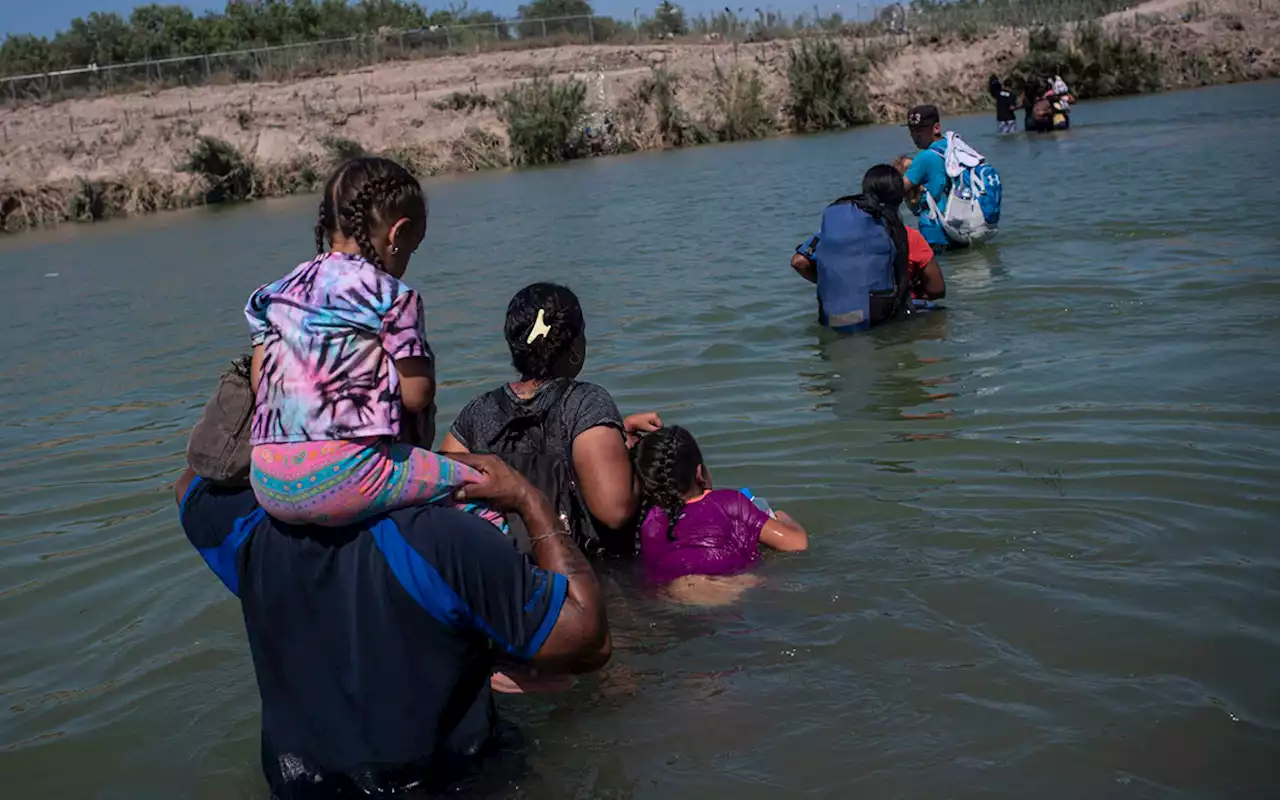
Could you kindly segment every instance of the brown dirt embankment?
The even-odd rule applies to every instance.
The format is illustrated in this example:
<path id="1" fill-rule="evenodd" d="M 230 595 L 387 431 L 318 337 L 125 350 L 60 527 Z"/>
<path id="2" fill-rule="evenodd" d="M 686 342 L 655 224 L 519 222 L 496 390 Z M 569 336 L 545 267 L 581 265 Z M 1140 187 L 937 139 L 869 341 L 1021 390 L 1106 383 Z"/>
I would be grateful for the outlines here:
<path id="1" fill-rule="evenodd" d="M 312 185 L 294 176 L 307 165 L 322 171 L 333 158 L 335 139 L 351 140 L 369 151 L 414 152 L 416 166 L 428 172 L 483 168 L 503 160 L 476 154 L 475 141 L 504 144 L 506 131 L 492 108 L 460 112 L 432 106 L 453 92 L 480 92 L 491 96 L 539 72 L 585 79 L 592 108 L 615 107 L 626 101 L 653 66 L 662 65 L 679 76 L 681 104 L 694 113 L 709 103 L 715 65 L 735 64 L 760 71 L 766 100 L 780 110 L 786 97 L 786 70 L 790 41 L 738 45 L 719 43 L 572 46 L 389 63 L 350 73 L 295 82 L 208 86 L 69 100 L 46 105 L 0 109 L 0 230 L 122 213 L 135 213 L 202 202 L 201 178 L 183 173 L 179 166 L 200 136 L 212 136 L 235 145 L 267 175 L 260 194 L 286 193 Z M 1156 1 L 1105 19 L 1106 24 L 1128 28 L 1163 58 L 1167 88 L 1280 76 L 1280 0 L 1220 0 L 1214 3 Z M 873 115 L 882 120 L 898 119 L 906 106 L 929 100 L 952 112 L 985 105 L 987 75 L 1003 72 L 1026 51 L 1026 32 L 1000 29 L 971 41 L 871 42 L 874 67 L 868 79 Z M 846 47 L 868 46 L 864 41 L 844 40 Z"/>

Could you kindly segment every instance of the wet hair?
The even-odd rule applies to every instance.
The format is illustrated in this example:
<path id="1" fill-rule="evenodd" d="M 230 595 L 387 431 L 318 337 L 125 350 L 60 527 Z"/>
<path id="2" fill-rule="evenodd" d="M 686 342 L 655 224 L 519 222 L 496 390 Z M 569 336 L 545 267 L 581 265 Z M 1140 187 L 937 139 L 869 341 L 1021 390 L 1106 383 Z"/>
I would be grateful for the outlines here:
<path id="1" fill-rule="evenodd" d="M 1003 88 L 1002 83 L 998 77 L 992 74 L 989 79 L 988 89 L 990 94 L 993 98 L 997 97 Z"/>
<path id="2" fill-rule="evenodd" d="M 363 156 L 349 160 L 338 167 L 326 182 L 321 198 L 315 231 L 317 254 L 324 253 L 337 230 L 356 241 L 364 258 L 380 268 L 384 267 L 373 245 L 371 233 L 374 223 L 389 226 L 401 219 L 407 219 L 425 228 L 427 216 L 427 200 L 420 183 L 406 168 L 388 158 Z"/>
<path id="3" fill-rule="evenodd" d="M 644 519 L 652 508 L 661 508 L 666 515 L 668 523 L 668 536 L 672 538 L 675 525 L 683 510 L 686 496 L 695 488 L 698 468 L 703 465 L 703 457 L 695 439 L 687 429 L 679 426 L 668 426 L 645 436 L 633 447 L 633 457 L 636 471 L 641 481 L 644 507 L 641 518 Z"/>
<path id="4" fill-rule="evenodd" d="M 895 291 L 889 316 L 894 316 L 906 306 L 906 300 L 909 290 L 909 244 L 905 225 L 900 215 L 900 207 L 905 198 L 902 173 L 890 164 L 879 164 L 868 170 L 863 177 L 862 193 L 849 199 L 853 204 L 882 223 L 889 235 L 894 247 L 895 256 L 894 271 Z"/>
<path id="5" fill-rule="evenodd" d="M 535 283 L 518 291 L 508 305 L 504 331 L 511 354 L 513 365 L 523 379 L 540 380 L 552 378 L 555 367 L 585 330 L 585 322 L 579 300 L 571 290 L 563 286 L 550 283 Z M 550 329 L 532 341 L 527 341 L 538 320 L 539 312 L 543 315 L 543 323 Z"/>

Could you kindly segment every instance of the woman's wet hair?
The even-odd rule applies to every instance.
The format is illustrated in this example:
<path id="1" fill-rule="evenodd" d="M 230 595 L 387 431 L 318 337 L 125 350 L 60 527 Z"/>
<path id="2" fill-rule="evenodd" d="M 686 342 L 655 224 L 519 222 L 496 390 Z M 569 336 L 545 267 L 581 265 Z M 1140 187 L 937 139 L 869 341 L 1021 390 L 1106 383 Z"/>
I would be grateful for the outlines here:
<path id="1" fill-rule="evenodd" d="M 333 233 L 339 231 L 357 243 L 364 258 L 380 268 L 384 266 L 373 245 L 371 233 L 375 224 L 389 227 L 401 219 L 408 219 L 425 230 L 427 215 L 427 201 L 420 183 L 406 168 L 388 158 L 363 156 L 349 160 L 338 167 L 326 182 L 321 198 L 315 231 L 317 254 L 324 253 L 331 244 Z"/>
<path id="2" fill-rule="evenodd" d="M 1002 83 L 998 77 L 992 74 L 989 79 L 988 89 L 990 94 L 993 98 L 998 96 L 1001 91 L 1002 91 L 1003 87 Z"/>
<path id="3" fill-rule="evenodd" d="M 575 294 L 567 287 L 550 283 L 535 283 L 517 292 L 508 305 L 504 332 L 511 353 L 513 365 L 524 380 L 543 380 L 556 377 L 554 373 L 559 362 L 570 353 L 576 340 L 585 332 L 585 323 L 580 303 Z"/>
<path id="4" fill-rule="evenodd" d="M 682 426 L 668 426 L 645 436 L 632 448 L 636 471 L 641 481 L 644 506 L 642 518 L 653 508 L 661 508 L 668 518 L 668 537 L 674 538 L 673 531 L 685 505 L 685 498 L 696 487 L 698 468 L 704 464 L 702 454 L 692 434 Z"/>
<path id="5" fill-rule="evenodd" d="M 902 174 L 892 164 L 878 164 L 865 173 L 862 184 L 862 194 L 855 196 L 852 201 L 865 212 L 882 221 L 894 245 L 895 255 L 894 269 L 896 293 L 894 305 L 895 312 L 905 304 L 908 290 L 909 274 L 908 268 L 909 246 L 905 225 L 900 215 L 900 208 L 905 199 L 905 191 Z"/>

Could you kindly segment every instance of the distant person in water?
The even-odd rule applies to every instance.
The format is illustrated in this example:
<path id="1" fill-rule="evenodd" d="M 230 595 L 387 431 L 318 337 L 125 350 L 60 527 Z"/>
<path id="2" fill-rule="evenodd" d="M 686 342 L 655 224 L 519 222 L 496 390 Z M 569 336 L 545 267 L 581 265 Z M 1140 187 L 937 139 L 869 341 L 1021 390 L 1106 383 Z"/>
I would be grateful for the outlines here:
<path id="1" fill-rule="evenodd" d="M 782 551 L 802 551 L 808 547 L 807 531 L 784 512 L 774 511 L 772 516 L 737 489 L 713 489 L 711 474 L 691 432 L 679 426 L 670 426 L 644 436 L 633 450 L 636 467 L 642 486 L 644 507 L 640 551 L 648 579 L 659 584 L 690 575 L 724 576 L 742 573 L 760 562 L 759 545 Z"/>
<path id="2" fill-rule="evenodd" d="M 1008 134 L 1016 132 L 1016 116 L 1015 111 L 1020 107 L 1014 93 L 1005 88 L 997 76 L 991 75 L 989 82 L 989 91 L 996 103 L 996 115 L 999 134 Z"/>
<path id="3" fill-rule="evenodd" d="M 341 164 L 324 185 L 315 231 L 317 255 L 280 279 L 256 289 L 245 308 L 253 346 L 250 385 L 257 396 L 251 427 L 252 458 L 250 480 L 259 504 L 279 522 L 343 526 L 391 510 L 428 502 L 449 503 L 453 491 L 482 477 L 470 467 L 407 442 L 429 445 L 434 432 L 410 437 L 407 422 L 420 413 L 433 417 L 435 388 L 434 358 L 426 337 L 421 296 L 401 280 L 427 229 L 427 203 L 421 185 L 404 167 L 386 158 L 360 157 Z M 482 516 L 502 528 L 506 524 L 498 513 L 479 509 Z"/>

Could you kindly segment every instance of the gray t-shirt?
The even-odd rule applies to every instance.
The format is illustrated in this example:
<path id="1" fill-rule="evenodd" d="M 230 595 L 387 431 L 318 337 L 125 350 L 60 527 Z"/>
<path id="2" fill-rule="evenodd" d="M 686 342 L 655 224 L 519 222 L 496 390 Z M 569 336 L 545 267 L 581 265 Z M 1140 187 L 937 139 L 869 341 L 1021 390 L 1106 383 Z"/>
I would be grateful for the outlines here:
<path id="1" fill-rule="evenodd" d="M 491 440 L 500 433 L 510 418 L 503 410 L 495 394 L 500 391 L 523 413 L 541 413 L 555 402 L 562 382 L 552 381 L 538 388 L 531 398 L 520 399 L 507 384 L 494 392 L 488 392 L 470 401 L 460 412 L 451 429 L 453 437 L 471 452 L 482 453 L 489 451 Z M 547 443 L 548 452 L 562 457 L 572 467 L 572 442 L 579 435 L 589 429 L 602 426 L 614 428 L 622 435 L 623 419 L 611 396 L 602 386 L 572 380 L 560 401 L 560 409 L 553 409 L 548 417 L 556 419 L 556 428 L 562 435 L 552 437 Z"/>

